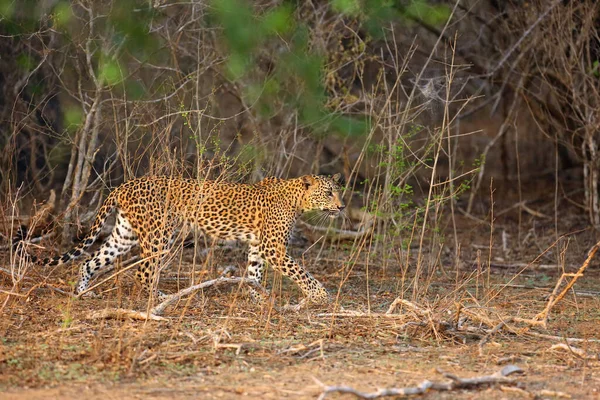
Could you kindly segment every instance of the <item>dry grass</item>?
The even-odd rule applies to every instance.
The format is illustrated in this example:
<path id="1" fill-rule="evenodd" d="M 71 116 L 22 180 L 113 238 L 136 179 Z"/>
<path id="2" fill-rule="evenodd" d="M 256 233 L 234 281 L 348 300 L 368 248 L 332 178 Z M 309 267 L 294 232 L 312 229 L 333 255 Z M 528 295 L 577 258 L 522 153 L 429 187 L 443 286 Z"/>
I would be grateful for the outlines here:
<path id="1" fill-rule="evenodd" d="M 295 256 L 336 295 L 331 308 L 284 312 L 282 305 L 298 303 L 299 292 L 279 276 L 269 276 L 275 299 L 261 308 L 249 302 L 243 286 L 214 287 L 184 298 L 166 309 L 159 320 L 134 320 L 118 310 L 150 311 L 153 306 L 134 284 L 127 266 L 136 260 L 124 260 L 94 289 L 98 297 L 72 298 L 77 266 L 42 271 L 21 261 L 6 242 L 0 266 L 0 388 L 16 398 L 39 397 L 152 397 L 179 398 L 191 397 L 316 398 L 324 389 L 314 378 L 328 386 L 347 384 L 369 393 L 380 387 L 402 387 L 445 378 L 436 369 L 462 377 L 489 375 L 505 364 L 517 364 L 526 374 L 515 378 L 516 386 L 498 386 L 434 395 L 449 398 L 557 397 L 561 393 L 583 398 L 597 396 L 594 387 L 599 387 L 597 325 L 600 314 L 596 260 L 591 263 L 585 275 L 551 310 L 547 326 L 525 324 L 544 310 L 559 278 L 580 268 L 587 250 L 598 240 L 558 192 L 544 181 L 540 192 L 522 190 L 517 159 L 518 182 L 489 183 L 489 198 L 480 199 L 487 182 L 485 171 L 458 156 L 461 138 L 472 134 L 461 131 L 459 118 L 484 84 L 479 77 L 470 82 L 459 44 L 449 27 L 460 7 L 456 1 L 451 16 L 426 53 L 412 43 L 401 51 L 394 25 L 373 52 L 350 20 L 319 18 L 328 12 L 307 13 L 312 28 L 328 34 L 310 38 L 331 50 L 346 42 L 348 49 L 329 55 L 325 88 L 331 111 L 369 116 L 373 128 L 363 137 L 320 137 L 298 122 L 297 110 L 262 119 L 244 99 L 243 82 L 230 81 L 218 69 L 227 56 L 202 21 L 205 10 L 170 4 L 178 13 L 156 20 L 153 29 L 167 39 L 163 45 L 177 62 L 186 60 L 186 70 L 168 56 L 163 67 L 127 59 L 129 69 L 143 72 L 149 82 L 149 100 L 124 99 L 113 87 L 99 85 L 88 44 L 96 40 L 92 26 L 97 10 L 75 1 L 78 22 L 91 28 L 80 37 L 66 39 L 70 51 L 87 62 L 78 79 L 92 85 L 84 95 L 74 81 L 61 83 L 61 90 L 83 105 L 83 123 L 75 132 L 61 131 L 59 143 L 70 157 L 61 194 L 62 208 L 54 215 L 63 231 L 28 247 L 31 252 L 49 254 L 71 241 L 75 228 L 84 227 L 97 209 L 104 189 L 126 179 L 145 174 L 168 174 L 254 182 L 266 175 L 286 176 L 342 169 L 348 185 L 344 200 L 361 211 L 357 217 L 316 229 L 301 223 L 311 243 L 292 248 Z M 162 285 L 171 292 L 218 277 L 231 264 L 243 274 L 243 248 L 209 248 L 209 242 L 196 235 L 197 251 L 181 247 L 168 256 L 173 267 L 163 272 Z M 20 218 L 25 194 L 5 183 L 2 235 L 11 238 L 18 220 L 36 226 L 36 217 Z M 510 128 L 518 131 L 516 118 L 524 100 L 515 94 L 497 134 L 482 151 L 486 157 Z M 31 180 L 40 194 L 59 184 L 37 172 Z M 21 114 L 14 112 L 11 120 L 14 144 L 21 136 Z M 19 149 L 9 147 L 1 164 L 13 166 Z M 467 204 L 461 202 L 474 173 L 479 172 Z M 491 76 L 514 55 L 510 46 Z M 496 110 L 505 84 L 496 97 L 482 99 L 484 109 L 493 99 Z M 525 17 L 518 33 L 536 27 Z M 514 92 L 524 92 L 525 69 Z M 378 72 L 365 76 L 367 62 Z M 12 178 L 16 170 L 8 168 L 2 175 Z M 34 130 L 33 138 L 51 138 Z M 100 163 L 98 149 L 108 152 Z M 372 53 L 352 54 L 362 47 Z M 101 169 L 90 169 L 95 158 Z"/>
<path id="2" fill-rule="evenodd" d="M 477 247 L 488 228 L 458 217 L 460 239 L 474 247 L 463 246 L 462 266 L 454 270 L 445 267 L 454 257 L 444 253 L 438 260 L 441 269 L 431 278 L 420 278 L 425 290 L 417 302 L 405 302 L 386 314 L 393 301 L 411 291 L 398 285 L 398 276 L 415 277 L 398 267 L 379 268 L 386 254 L 381 251 L 357 257 L 349 271 L 347 261 L 352 252 L 340 246 L 311 247 L 299 256 L 300 248 L 292 250 L 330 289 L 340 287 L 337 305 L 325 310 L 315 309 L 284 313 L 268 305 L 261 308 L 249 302 L 241 286 L 214 288 L 191 297 L 166 310 L 166 321 L 139 321 L 128 319 L 92 319 L 93 312 L 116 307 L 140 310 L 147 309 L 146 300 L 126 272 L 99 286 L 102 298 L 74 299 L 42 286 L 30 291 L 26 286 L 15 296 L 1 293 L 5 305 L 1 322 L 0 386 L 18 399 L 60 393 L 65 397 L 76 397 L 82 389 L 91 399 L 108 393 L 123 398 L 152 395 L 157 397 L 184 398 L 196 394 L 206 398 L 229 397 L 244 394 L 256 398 L 315 398 L 323 389 L 313 378 L 327 385 L 349 385 L 369 393 L 380 387 L 400 387 L 414 385 L 424 380 L 445 380 L 435 369 L 466 378 L 494 373 L 505 364 L 517 364 L 526 374 L 516 377 L 517 388 L 499 385 L 447 394 L 448 398 L 504 398 L 519 389 L 530 395 L 557 392 L 581 398 L 593 397 L 599 382 L 596 335 L 600 306 L 594 267 L 572 292 L 553 309 L 548 328 L 519 332 L 503 329 L 490 336 L 482 352 L 479 344 L 491 327 L 477 328 L 474 318 L 460 321 L 461 330 L 452 319 L 459 308 L 493 320 L 508 317 L 532 318 L 545 307 L 561 270 L 536 270 L 534 264 L 526 268 L 493 268 L 477 277 L 476 261 Z M 223 264 L 243 265 L 243 249 L 230 248 L 197 254 L 191 249 L 182 250 L 180 267 L 166 270 L 163 281 L 170 292 L 187 285 L 194 270 L 196 283 L 219 275 Z M 585 232 L 570 237 L 570 257 L 565 259 L 565 270 L 574 270 L 584 259 L 580 256 L 593 238 Z M 291 283 L 269 276 L 278 304 L 297 301 L 299 294 Z M 75 267 L 53 272 L 45 283 L 68 292 L 75 273 Z M 400 257 L 413 265 L 420 255 L 408 250 Z M 512 260 L 534 260 L 536 251 L 525 251 Z M 45 271 L 29 271 L 32 282 L 44 279 Z M 561 336 L 583 339 L 564 348 Z M 502 238 L 494 238 L 493 253 L 501 250 Z M 512 225 L 508 219 L 498 223 L 506 229 Z M 36 389 L 27 393 L 17 390 L 25 386 Z M 4 286 L 10 277 L 0 273 Z M 367 277 L 367 265 L 371 265 L 372 272 Z"/>

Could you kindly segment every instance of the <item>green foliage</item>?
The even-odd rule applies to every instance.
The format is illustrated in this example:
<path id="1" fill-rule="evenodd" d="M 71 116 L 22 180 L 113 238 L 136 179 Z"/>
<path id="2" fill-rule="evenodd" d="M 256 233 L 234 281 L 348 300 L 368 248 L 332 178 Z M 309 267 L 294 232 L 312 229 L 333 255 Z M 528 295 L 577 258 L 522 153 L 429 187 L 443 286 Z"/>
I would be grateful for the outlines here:
<path id="1" fill-rule="evenodd" d="M 372 37 L 377 38 L 381 37 L 384 29 L 391 23 L 399 21 L 402 23 L 407 24 L 413 21 L 421 21 L 426 24 L 436 26 L 445 23 L 450 16 L 450 8 L 445 4 L 431 4 L 426 0 L 397 1 L 389 0 L 365 0 L 363 9 L 360 14 L 363 15 L 365 28 Z"/>
<path id="2" fill-rule="evenodd" d="M 32 70 L 35 66 L 35 61 L 30 55 L 26 54 L 23 53 L 18 55 L 16 60 L 17 64 L 24 72 L 28 72 Z"/>
<path id="3" fill-rule="evenodd" d="M 64 109 L 64 113 L 63 118 L 64 118 L 65 126 L 68 130 L 75 131 L 83 122 L 83 112 L 81 108 L 77 106 L 69 106 Z"/>
<path id="4" fill-rule="evenodd" d="M 599 60 L 595 60 L 592 65 L 592 72 L 595 77 L 600 77 L 600 62 Z"/>
<path id="5" fill-rule="evenodd" d="M 147 95 L 147 91 L 143 84 L 137 80 L 126 79 L 125 82 L 125 89 L 127 96 L 130 100 L 138 100 L 142 99 Z"/>
<path id="6" fill-rule="evenodd" d="M 212 0 L 213 9 L 210 21 L 221 28 L 222 37 L 229 52 L 226 63 L 226 76 L 243 87 L 246 103 L 252 105 L 259 116 L 269 118 L 278 110 L 286 109 L 297 114 L 301 123 L 312 131 L 317 138 L 335 132 L 347 136 L 365 135 L 371 128 L 371 120 L 361 115 L 343 115 L 332 111 L 327 105 L 327 97 L 323 79 L 327 61 L 325 55 L 311 44 L 311 31 L 289 2 L 263 11 L 256 11 L 249 0 Z M 430 25 L 438 25 L 445 22 L 450 14 L 449 6 L 442 4 L 431 5 L 427 0 L 414 0 L 407 2 L 387 0 L 329 0 L 332 11 L 357 19 L 370 37 L 379 38 L 383 29 L 390 23 L 400 21 L 406 23 L 417 20 Z M 258 65 L 259 56 L 267 54 L 272 68 L 265 74 Z"/>
<path id="7" fill-rule="evenodd" d="M 9 18 L 13 15 L 15 7 L 15 1 L 13 0 L 0 0 L 0 15 L 3 19 L 5 18 Z"/>
<path id="8" fill-rule="evenodd" d="M 300 124 L 307 128 L 318 138 L 336 133 L 342 136 L 362 136 L 371 130 L 371 119 L 353 110 L 353 114 L 343 114 L 329 97 L 324 81 L 328 73 L 329 54 L 315 43 L 312 28 L 301 13 L 302 7 L 300 2 L 285 1 L 278 5 L 260 7 L 248 0 L 212 0 L 204 22 L 215 28 L 217 42 L 224 45 L 228 53 L 223 69 L 227 78 L 239 84 L 245 101 L 260 118 L 268 119 L 287 114 L 297 115 Z M 161 37 L 151 32 L 154 20 L 165 17 L 164 10 L 152 7 L 152 2 L 144 0 L 124 0 L 109 2 L 89 2 L 90 12 L 75 2 L 60 0 L 46 4 L 38 0 L 0 0 L 0 29 L 9 34 L 21 34 L 39 31 L 41 26 L 48 25 L 79 49 L 83 48 L 90 54 L 93 65 L 91 69 L 103 86 L 125 91 L 128 100 L 144 99 L 148 91 L 141 80 L 128 78 L 131 66 L 131 58 L 142 64 L 171 58 L 170 49 Z M 434 25 L 442 23 L 449 17 L 449 7 L 439 4 L 432 5 L 426 0 L 399 1 L 395 0 L 329 0 L 329 11 L 358 22 L 364 41 L 356 45 L 365 47 L 365 42 L 377 39 L 389 23 L 406 23 L 417 20 Z M 83 116 L 80 109 L 68 107 L 63 111 L 66 129 L 73 130 L 81 126 Z M 19 68 L 29 72 L 41 61 L 37 58 L 22 54 L 18 60 Z M 163 88 L 152 87 L 153 93 L 160 94 Z M 164 93 L 172 89 L 168 83 L 164 85 Z M 343 96 L 352 96 L 349 91 L 340 90 Z M 93 25 L 86 20 L 93 14 Z M 358 52 L 365 51 L 357 47 Z"/>
<path id="9" fill-rule="evenodd" d="M 293 11 L 289 5 L 284 4 L 266 12 L 262 19 L 263 20 L 262 25 L 266 32 L 279 35 L 283 35 L 293 30 L 294 28 L 294 21 L 292 17 L 292 13 Z"/>
<path id="10" fill-rule="evenodd" d="M 118 61 L 113 59 L 107 59 L 103 60 L 99 63 L 99 68 L 98 77 L 101 81 L 106 83 L 109 85 L 114 85 L 124 80 L 124 76 L 122 67 Z"/>
<path id="11" fill-rule="evenodd" d="M 62 29 L 66 28 L 73 17 L 73 12 L 70 5 L 68 1 L 61 1 L 57 3 L 54 9 L 53 17 L 54 23 L 58 28 Z"/>
<path id="12" fill-rule="evenodd" d="M 91 53 L 95 74 L 103 85 L 112 86 L 120 83 L 131 99 L 142 99 L 146 94 L 146 89 L 137 81 L 127 79 L 127 57 L 134 56 L 139 62 L 147 62 L 158 56 L 162 41 L 161 37 L 149 33 L 151 24 L 156 16 L 156 12 L 148 1 L 138 0 L 121 0 L 109 3 L 93 2 L 89 3 L 94 17 L 93 25 L 89 25 L 91 41 L 81 44 L 81 21 L 85 21 L 88 12 L 81 9 L 77 3 L 66 0 L 61 0 L 52 4 L 38 0 L 0 0 L 0 30 L 9 35 L 22 35 L 39 31 L 40 26 L 49 25 L 57 32 L 73 42 L 76 47 L 85 47 Z M 28 72 L 37 65 L 38 60 L 22 53 L 17 60 L 18 66 Z M 67 120 L 67 126 L 74 121 Z M 73 17 L 77 14 L 78 18 Z"/>
<path id="13" fill-rule="evenodd" d="M 309 127 L 318 136 L 327 134 L 332 131 L 348 135 L 364 135 L 370 128 L 369 121 L 364 118 L 333 114 L 326 106 L 327 97 L 323 82 L 323 76 L 326 60 L 322 53 L 310 47 L 310 28 L 297 18 L 292 7 L 286 3 L 272 8 L 261 14 L 255 11 L 247 0 L 215 0 L 212 22 L 222 28 L 223 37 L 229 53 L 226 65 L 226 73 L 229 79 L 243 82 L 245 100 L 247 104 L 252 104 L 259 115 L 265 118 L 273 117 L 274 110 L 286 109 L 296 112 L 302 124 Z M 267 49 L 274 69 L 266 77 L 256 74 L 259 55 Z M 336 1 L 333 7 L 344 13 L 349 13 L 353 9 L 358 10 L 358 1 Z"/>
<path id="14" fill-rule="evenodd" d="M 444 4 L 431 5 L 425 0 L 412 0 L 409 5 L 404 8 L 404 15 L 410 19 L 422 21 L 426 24 L 434 26 L 444 24 L 450 16 L 450 8 Z"/>
<path id="15" fill-rule="evenodd" d="M 352 16 L 355 16 L 359 14 L 361 6 L 359 0 L 332 0 L 331 2 L 333 9 L 341 13 Z"/>
<path id="16" fill-rule="evenodd" d="M 151 24 L 155 16 L 155 12 L 148 1 L 124 0 L 120 0 L 112 3 L 106 22 L 113 32 L 112 37 L 113 44 L 122 45 L 124 50 L 145 61 L 149 55 L 156 50 L 157 46 L 160 42 L 160 38 L 154 35 L 149 34 Z"/>

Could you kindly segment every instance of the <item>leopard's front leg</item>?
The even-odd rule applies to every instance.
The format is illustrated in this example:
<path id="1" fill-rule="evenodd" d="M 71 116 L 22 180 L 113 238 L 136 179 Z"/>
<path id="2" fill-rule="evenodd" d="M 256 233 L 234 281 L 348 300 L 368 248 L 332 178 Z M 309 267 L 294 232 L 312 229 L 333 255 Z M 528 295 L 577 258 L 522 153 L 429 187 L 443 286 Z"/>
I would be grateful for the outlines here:
<path id="1" fill-rule="evenodd" d="M 307 299 L 312 302 L 318 304 L 326 304 L 329 300 L 329 295 L 323 285 L 306 270 L 295 261 L 287 252 L 285 244 L 272 244 L 268 246 L 265 245 L 261 246 L 261 255 L 275 270 L 280 272 L 294 281 L 300 288 Z"/>

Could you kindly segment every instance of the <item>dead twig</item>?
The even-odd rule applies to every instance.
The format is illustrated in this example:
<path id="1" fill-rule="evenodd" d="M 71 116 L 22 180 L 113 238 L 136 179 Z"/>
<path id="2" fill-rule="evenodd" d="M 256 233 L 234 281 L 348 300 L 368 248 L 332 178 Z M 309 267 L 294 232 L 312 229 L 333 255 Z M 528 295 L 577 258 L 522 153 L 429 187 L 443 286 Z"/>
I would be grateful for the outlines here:
<path id="1" fill-rule="evenodd" d="M 510 322 L 512 322 L 512 318 L 507 319 L 509 320 L 503 321 L 502 321 L 494 327 L 479 341 L 478 346 L 478 351 L 480 356 L 483 356 L 483 349 L 484 345 L 488 342 L 493 335 L 494 335 Z"/>
<path id="2" fill-rule="evenodd" d="M 141 320 L 168 321 L 168 319 L 151 313 L 143 312 L 132 310 L 120 308 L 109 308 L 102 310 L 93 312 L 89 316 L 90 319 L 110 319 L 108 318 L 121 319 L 128 318 L 137 320 Z"/>
<path id="3" fill-rule="evenodd" d="M 569 343 L 583 343 L 587 342 L 594 343 L 600 343 L 600 339 L 588 338 L 581 338 L 565 337 L 554 335 L 543 334 L 537 332 L 529 331 L 525 333 L 526 335 L 549 340 L 561 341 Z"/>
<path id="4" fill-rule="evenodd" d="M 548 316 L 553 307 L 565 296 L 583 274 L 598 250 L 600 246 L 600 242 L 598 242 L 590 250 L 587 258 L 576 273 L 563 273 L 559 280 L 557 282 L 555 288 L 552 293 L 544 310 L 533 318 L 534 321 L 539 321 L 545 329 L 547 325 Z M 565 286 L 561 292 L 557 294 L 560 287 L 564 279 L 569 278 L 572 278 Z"/>
<path id="5" fill-rule="evenodd" d="M 422 316 L 426 316 L 431 314 L 431 311 L 424 309 L 409 301 L 398 297 L 391 304 L 386 312 L 386 315 L 391 315 L 399 304 L 403 305 L 407 307 L 418 314 Z"/>
<path id="6" fill-rule="evenodd" d="M 583 274 L 598 250 L 600 246 L 600 241 L 591 248 L 585 261 L 576 273 L 563 273 L 557 282 L 553 291 L 549 298 L 546 306 L 542 311 L 532 318 L 510 317 L 503 319 L 497 324 L 492 319 L 462 307 L 461 312 L 466 314 L 472 319 L 477 320 L 491 328 L 487 333 L 480 341 L 478 347 L 480 355 L 483 354 L 483 347 L 493 335 L 499 332 L 502 328 L 506 327 L 514 333 L 527 334 L 552 340 L 566 340 L 558 336 L 544 335 L 528 331 L 532 327 L 539 326 L 546 328 L 549 314 L 552 309 L 572 288 L 576 282 Z M 518 329 L 509 326 L 513 323 L 521 323 L 528 326 L 524 328 Z M 566 278 L 572 278 L 559 293 L 559 289 Z M 571 339 L 571 341 L 584 341 L 588 339 Z"/>
<path id="7" fill-rule="evenodd" d="M 539 264 L 535 265 L 530 263 L 504 263 L 492 261 L 489 266 L 493 268 L 514 269 L 518 269 L 527 268 L 534 271 L 537 270 L 556 270 L 561 267 L 557 264 Z M 489 245 L 481 246 L 488 250 Z M 507 287 L 509 285 L 502 285 Z"/>
<path id="8" fill-rule="evenodd" d="M 376 220 L 374 216 L 366 212 L 359 210 L 352 210 L 352 209 L 347 211 L 351 218 L 354 217 L 360 221 L 359 225 L 360 229 L 358 230 L 347 230 L 330 227 L 315 226 L 307 223 L 301 220 L 297 221 L 297 226 L 304 231 L 305 234 L 311 239 L 315 232 L 329 240 L 354 240 L 358 238 L 361 238 L 372 233 L 375 220 Z"/>
<path id="9" fill-rule="evenodd" d="M 309 344 L 308 346 L 301 343 L 299 343 L 283 350 L 278 351 L 278 354 L 283 354 L 296 355 L 299 359 L 303 359 L 308 357 L 319 351 L 321 359 L 325 359 L 324 352 L 324 339 L 319 339 Z"/>
<path id="10" fill-rule="evenodd" d="M 167 299 L 157 305 L 148 312 L 141 312 L 133 310 L 118 308 L 109 308 L 91 313 L 89 318 L 93 319 L 114 318 L 118 319 L 123 318 L 129 318 L 139 320 L 147 320 L 164 321 L 168 319 L 160 316 L 168 306 L 178 301 L 184 296 L 203 289 L 222 284 L 244 283 L 252 286 L 259 290 L 266 292 L 264 288 L 257 283 L 247 278 L 235 277 L 231 278 L 227 277 L 220 277 L 215 279 L 203 282 L 199 284 L 191 286 L 176 293 L 169 295 Z"/>
<path id="11" fill-rule="evenodd" d="M 220 277 L 215 279 L 203 282 L 199 284 L 191 286 L 176 293 L 170 295 L 162 302 L 150 310 L 150 314 L 157 315 L 162 314 L 167 307 L 180 300 L 182 297 L 197 291 L 222 284 L 228 284 L 243 283 L 249 285 L 266 294 L 266 290 L 260 285 L 254 281 L 247 278 L 237 277 Z"/>
<path id="12" fill-rule="evenodd" d="M 409 396 L 420 395 L 433 390 L 440 391 L 449 391 L 474 387 L 484 385 L 496 384 L 500 383 L 507 384 L 515 384 L 515 380 L 508 378 L 509 375 L 524 372 L 519 367 L 512 365 L 508 365 L 492 375 L 483 376 L 471 378 L 460 378 L 452 374 L 442 372 L 443 376 L 451 380 L 450 382 L 433 382 L 426 379 L 418 385 L 413 387 L 379 389 L 375 392 L 362 392 L 354 389 L 348 386 L 328 386 L 314 378 L 317 383 L 323 387 L 323 391 L 320 395 L 318 399 L 323 400 L 331 393 L 343 393 L 352 394 L 357 397 L 363 399 L 375 399 L 388 396 Z"/>
<path id="13" fill-rule="evenodd" d="M 579 358 L 583 359 L 594 360 L 600 360 L 600 355 L 597 353 L 589 353 L 582 349 L 572 346 L 567 343 L 558 343 L 560 344 L 555 344 L 550 347 L 550 350 L 555 350 L 559 349 L 567 351 Z"/>
<path id="14" fill-rule="evenodd" d="M 551 390 L 541 390 L 533 393 L 535 397 L 536 396 L 542 398 L 554 397 L 557 398 L 564 398 L 571 399 L 572 397 L 570 394 L 563 392 Z"/>
<path id="15" fill-rule="evenodd" d="M 370 312 L 365 312 L 353 310 L 344 310 L 344 311 L 329 313 L 320 313 L 315 316 L 321 318 L 341 317 L 354 318 L 372 318 L 395 319 L 406 319 L 406 315 L 400 314 L 393 314 Z"/>

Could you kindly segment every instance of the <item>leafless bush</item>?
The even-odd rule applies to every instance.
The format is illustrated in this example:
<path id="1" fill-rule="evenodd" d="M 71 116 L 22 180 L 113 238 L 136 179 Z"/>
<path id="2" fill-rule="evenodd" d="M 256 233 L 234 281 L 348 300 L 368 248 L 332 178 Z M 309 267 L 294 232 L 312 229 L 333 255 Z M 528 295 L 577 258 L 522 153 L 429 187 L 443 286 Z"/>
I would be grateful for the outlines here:
<path id="1" fill-rule="evenodd" d="M 590 221 L 595 225 L 600 225 L 600 205 L 598 187 L 598 181 L 600 177 L 600 155 L 598 151 L 600 116 L 598 109 L 600 105 L 600 38 L 598 29 L 600 25 L 600 5 L 593 1 L 564 3 L 552 8 L 545 20 L 540 23 L 528 46 L 521 51 L 523 61 L 517 64 L 515 72 L 526 77 L 525 87 L 528 89 L 524 95 L 531 115 L 548 137 L 566 149 L 563 153 L 563 166 L 569 166 L 569 159 L 574 158 L 582 164 L 584 181 L 586 207 Z M 514 25 L 521 27 L 529 26 L 534 20 L 535 12 L 515 14 Z M 546 2 L 541 2 L 533 8 L 542 11 L 547 7 Z"/>

